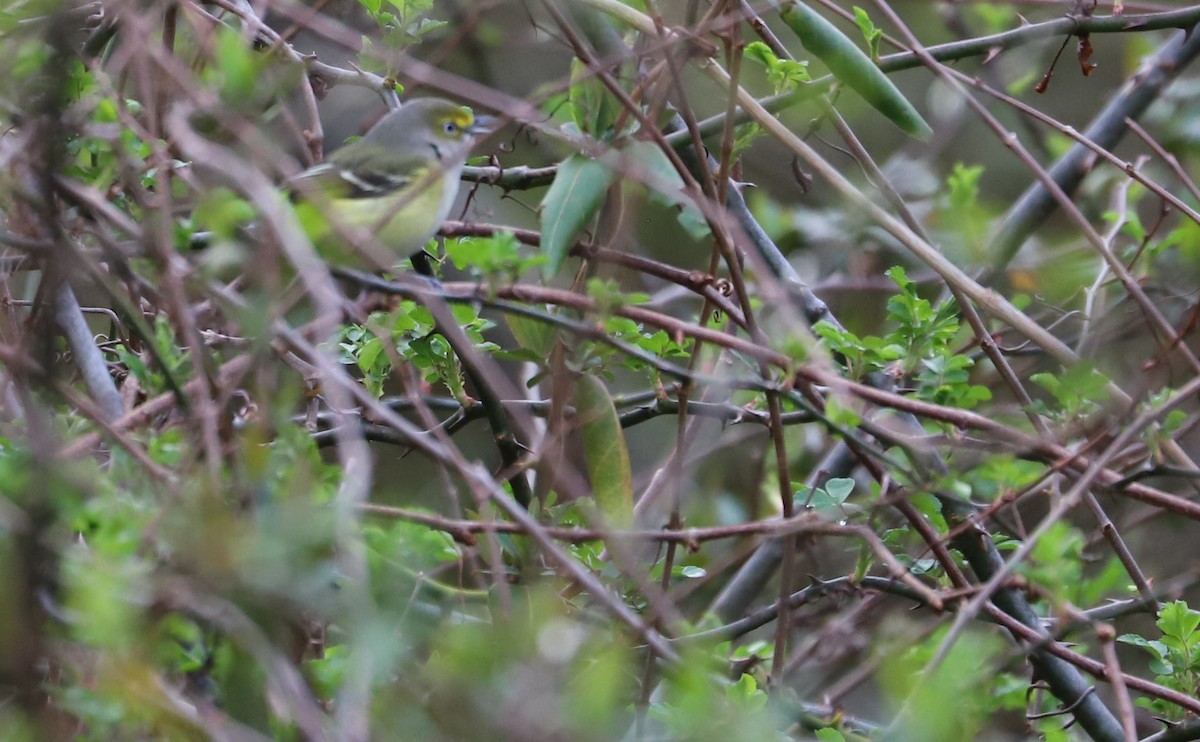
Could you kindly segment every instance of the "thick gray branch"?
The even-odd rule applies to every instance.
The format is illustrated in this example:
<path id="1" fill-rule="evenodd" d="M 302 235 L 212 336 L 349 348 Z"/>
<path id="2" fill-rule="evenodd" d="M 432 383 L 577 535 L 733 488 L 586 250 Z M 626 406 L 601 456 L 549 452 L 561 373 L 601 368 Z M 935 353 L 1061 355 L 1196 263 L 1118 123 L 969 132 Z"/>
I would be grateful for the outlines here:
<path id="1" fill-rule="evenodd" d="M 1105 149 L 1111 149 L 1122 139 L 1128 128 L 1126 120 L 1139 118 L 1170 83 L 1200 52 L 1200 33 L 1180 33 L 1148 60 L 1138 72 L 1129 79 L 1084 132 L 1085 137 Z M 1035 182 L 1022 195 L 1006 216 L 993 241 L 993 269 L 1003 271 L 1029 236 L 1058 207 L 1055 198 L 1041 182 Z M 1073 194 L 1094 164 L 1095 156 L 1083 143 L 1076 143 L 1049 171 L 1051 178 L 1068 195 Z"/>
<path id="2" fill-rule="evenodd" d="M 96 404 L 105 422 L 113 422 L 124 414 L 124 404 L 101 352 L 96 344 L 70 285 L 64 281 L 54 291 L 54 319 L 63 332 L 89 394 Z"/>

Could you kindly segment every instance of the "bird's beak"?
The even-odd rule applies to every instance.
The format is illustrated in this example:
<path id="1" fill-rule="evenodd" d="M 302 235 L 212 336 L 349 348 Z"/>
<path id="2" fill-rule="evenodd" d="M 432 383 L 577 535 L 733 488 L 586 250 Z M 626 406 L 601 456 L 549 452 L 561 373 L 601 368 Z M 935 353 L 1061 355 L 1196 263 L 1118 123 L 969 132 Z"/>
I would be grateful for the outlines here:
<path id="1" fill-rule="evenodd" d="M 467 128 L 467 133 L 476 137 L 488 135 L 495 129 L 499 120 L 494 116 L 484 114 L 476 116 L 473 123 Z"/>

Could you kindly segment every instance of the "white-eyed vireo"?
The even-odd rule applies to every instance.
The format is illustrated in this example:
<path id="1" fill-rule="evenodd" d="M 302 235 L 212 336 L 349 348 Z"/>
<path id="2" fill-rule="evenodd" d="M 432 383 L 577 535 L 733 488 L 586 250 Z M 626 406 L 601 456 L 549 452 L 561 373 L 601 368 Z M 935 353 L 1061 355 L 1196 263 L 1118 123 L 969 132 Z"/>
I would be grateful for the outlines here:
<path id="1" fill-rule="evenodd" d="M 411 100 L 382 118 L 360 139 L 335 151 L 327 160 L 299 174 L 289 182 L 300 219 L 324 257 L 334 263 L 354 265 L 365 262 L 382 269 L 392 268 L 400 257 L 418 254 L 412 262 L 424 274 L 430 270 L 422 250 L 449 215 L 459 188 L 460 177 L 475 136 L 486 132 L 492 117 L 474 115 L 471 109 L 437 97 Z M 373 240 L 354 239 L 366 232 Z"/>

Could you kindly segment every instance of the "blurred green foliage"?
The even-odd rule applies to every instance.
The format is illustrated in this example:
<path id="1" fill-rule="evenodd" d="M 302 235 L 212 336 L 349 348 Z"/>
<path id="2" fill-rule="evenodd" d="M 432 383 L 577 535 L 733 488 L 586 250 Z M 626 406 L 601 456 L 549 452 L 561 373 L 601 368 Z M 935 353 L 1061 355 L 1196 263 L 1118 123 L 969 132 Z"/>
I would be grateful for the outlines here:
<path id="1" fill-rule="evenodd" d="M 66 344 L 33 311 L 42 278 L 3 276 L 0 322 L 0 739 L 343 739 L 485 740 L 974 739 L 1008 727 L 1052 741 L 1081 738 L 1052 717 L 1058 701 L 1033 685 L 1021 647 L 992 627 L 948 637 L 945 618 L 862 588 L 864 578 L 883 575 L 962 597 L 961 519 L 946 502 L 1001 506 L 1000 529 L 981 538 L 1007 556 L 1056 489 L 1045 482 L 1067 464 L 985 440 L 943 418 L 889 439 L 889 417 L 842 390 L 795 375 L 804 364 L 880 385 L 951 412 L 976 411 L 1027 433 L 1033 413 L 1079 450 L 1105 439 L 1115 383 L 1138 389 L 1139 413 L 1178 403 L 1178 381 L 1138 330 L 1125 335 L 1118 284 L 1076 235 L 1052 224 L 997 280 L 1015 303 L 1092 354 L 1065 368 L 1031 353 L 998 322 L 982 319 L 1035 398 L 1027 410 L 1014 400 L 945 285 L 862 213 L 818 186 L 754 123 L 709 136 L 710 154 L 728 153 L 733 187 L 761 182 L 749 197 L 760 224 L 844 321 L 805 326 L 792 301 L 802 282 L 775 283 L 757 254 L 735 253 L 753 321 L 742 325 L 662 276 L 621 271 L 585 256 L 588 246 L 658 262 L 741 303 L 716 235 L 744 248 L 746 226 L 723 208 L 725 183 L 708 195 L 555 30 L 548 15 L 515 3 L 361 0 L 250 18 L 232 3 L 111 5 L 100 20 L 62 2 L 11 2 L 0 14 L 0 47 L 10 64 L 0 87 L 3 228 L 53 243 L 50 266 L 89 277 L 101 355 L 138 420 L 97 420 Z M 320 148 L 315 123 L 296 113 L 330 93 L 288 28 L 310 12 L 345 47 L 342 71 L 388 93 L 422 85 L 470 98 L 480 92 L 451 74 L 485 83 L 493 106 L 519 95 L 541 113 L 504 132 L 495 163 L 556 167 L 533 187 L 481 184 L 465 214 L 498 227 L 489 235 L 432 242 L 436 278 L 399 277 L 408 294 L 475 291 L 448 312 L 471 350 L 532 394 L 500 410 L 530 418 L 530 440 L 494 425 L 481 380 L 452 346 L 425 300 L 375 297 L 329 278 L 346 303 L 332 319 L 308 291 L 327 276 L 297 275 L 262 224 L 305 221 L 279 192 L 265 199 L 231 162 L 278 183 Z M 971 135 L 920 145 L 904 141 L 855 95 L 912 135 L 959 126 L 944 89 L 914 92 L 913 72 L 884 77 L 877 64 L 891 30 L 857 6 L 834 26 L 812 4 L 766 20 L 797 31 L 793 60 L 733 35 L 671 49 L 617 21 L 607 42 L 631 45 L 641 62 L 598 54 L 649 122 L 670 120 L 669 101 L 697 120 L 731 105 L 674 67 L 699 59 L 747 61 L 744 83 L 758 94 L 797 94 L 780 119 L 809 142 L 821 141 L 836 104 L 947 257 L 981 270 L 1002 214 L 1028 176 Z M 1167 212 L 1150 190 L 1098 171 L 1076 197 L 1082 214 L 1109 229 L 1111 249 L 1185 328 L 1200 251 L 1200 227 Z M 788 647 L 774 642 L 772 616 L 747 629 L 706 610 L 748 555 L 771 537 L 737 528 L 780 512 L 783 497 L 799 512 L 792 586 L 840 584 L 792 612 Z M 1064 519 L 1048 528 L 1014 572 L 1039 615 L 1060 617 L 1128 595 L 1130 577 L 1116 557 L 1098 555 L 1091 521 Z M 1120 641 L 1146 651 L 1155 684 L 1195 697 L 1200 669 L 1200 615 L 1179 600 L 1162 606 L 1154 630 L 1123 634 Z M 1200 149 L 1195 80 L 1184 80 L 1147 114 L 1160 139 L 1190 165 Z M 1003 32 L 1018 23 L 1012 3 L 947 4 L 948 24 L 912 9 L 922 34 Z M 1141 431 L 1129 467 L 1157 467 L 1195 413 L 1175 408 Z M 1035 54 L 994 60 L 995 84 L 1020 97 L 1042 72 Z M 372 447 L 342 444 L 381 423 L 382 408 L 420 426 L 420 435 Z M 539 490 L 525 515 L 549 533 L 533 537 L 504 512 L 518 478 L 536 471 Z M 345 409 L 309 344 L 381 406 Z M 819 462 L 843 438 L 872 467 L 830 478 Z M 777 368 L 711 341 L 720 332 L 787 357 Z M 686 529 L 673 545 L 587 529 L 655 530 L 669 519 Z M 1062 131 L 1040 131 L 1033 147 L 1048 160 L 1074 144 Z M 1160 717 L 1179 721 L 1191 711 L 1149 695 L 1136 701 Z M 819 66 L 850 91 L 813 102 Z M 1090 111 L 1120 82 L 1087 78 Z M 769 611 L 781 596 L 771 582 L 743 613 Z M 666 503 L 661 521 L 635 509 L 647 492 Z M 1128 33 L 1126 56 L 1137 62 L 1153 44 Z M 431 59 L 442 72 L 413 75 L 413 58 Z M 795 421 L 771 431 L 773 405 Z M 893 575 L 875 547 L 888 549 L 902 567 Z M 568 289 L 587 312 L 554 303 Z M 190 137 L 220 160 L 189 155 Z M 665 11 L 680 29 L 689 3 Z M 901 495 L 914 523 L 891 507 Z"/>

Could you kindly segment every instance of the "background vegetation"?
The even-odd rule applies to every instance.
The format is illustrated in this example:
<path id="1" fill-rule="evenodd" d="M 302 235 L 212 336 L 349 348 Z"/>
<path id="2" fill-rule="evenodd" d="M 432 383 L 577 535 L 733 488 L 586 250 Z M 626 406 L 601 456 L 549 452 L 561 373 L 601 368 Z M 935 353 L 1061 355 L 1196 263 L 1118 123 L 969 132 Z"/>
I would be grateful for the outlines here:
<path id="1" fill-rule="evenodd" d="M 1200 191 L 1190 176 L 1200 154 L 1197 6 L 1127 2 L 815 2 L 614 0 L 8 1 L 0 12 L 0 246 L 0 738 L 297 740 L 1200 739 L 1200 613 L 1195 612 L 1200 471 L 1195 464 Z M 278 186 L 411 95 L 442 94 L 501 117 L 502 127 L 480 145 L 438 244 L 440 281 L 419 281 L 406 266 L 379 277 L 320 262 Z"/>

